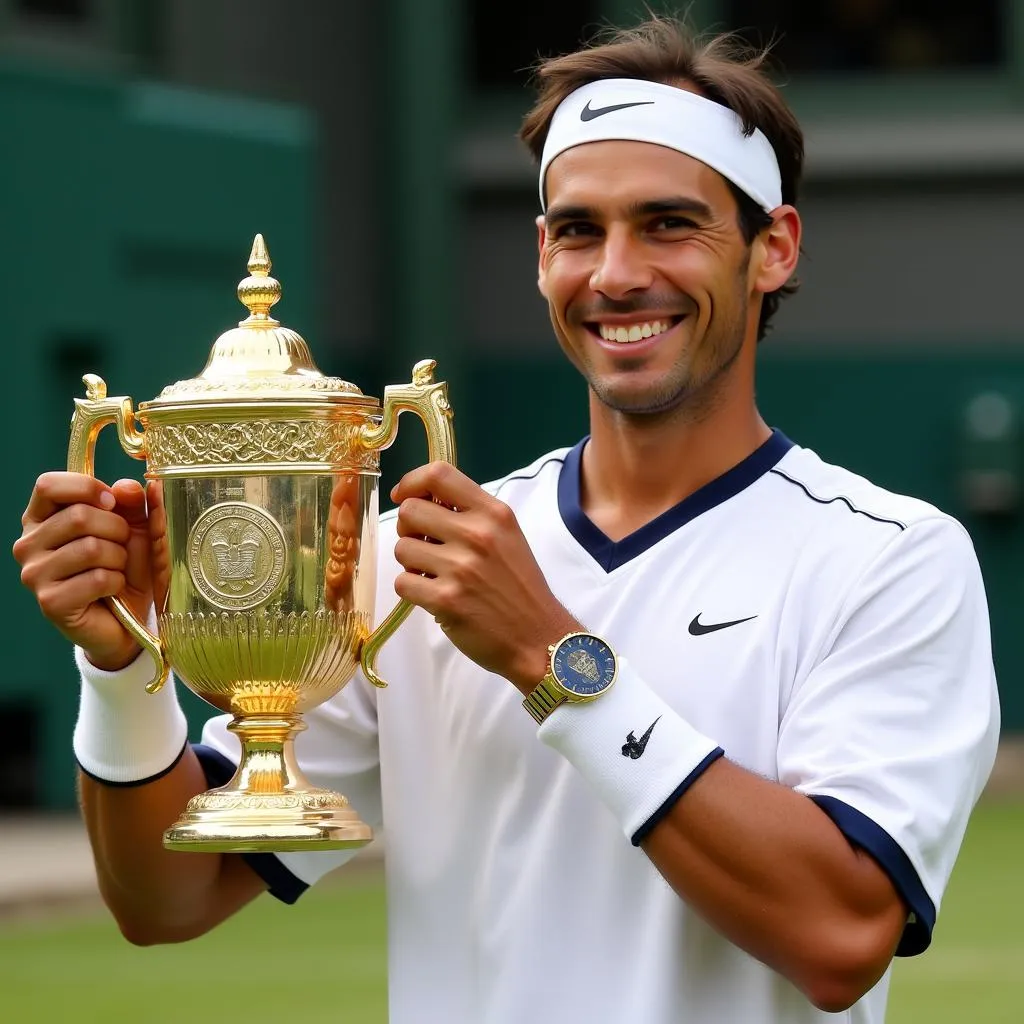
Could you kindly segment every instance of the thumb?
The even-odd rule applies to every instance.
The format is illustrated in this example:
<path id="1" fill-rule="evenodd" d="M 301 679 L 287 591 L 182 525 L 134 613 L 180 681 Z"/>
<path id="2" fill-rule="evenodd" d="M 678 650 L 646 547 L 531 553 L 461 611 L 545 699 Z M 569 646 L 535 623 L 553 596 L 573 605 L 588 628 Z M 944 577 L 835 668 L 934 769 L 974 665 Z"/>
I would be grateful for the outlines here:
<path id="1" fill-rule="evenodd" d="M 147 520 L 145 491 L 138 481 L 130 479 L 122 479 L 115 482 L 110 489 L 114 494 L 116 501 L 114 511 L 125 519 L 133 530 L 146 527 Z"/>

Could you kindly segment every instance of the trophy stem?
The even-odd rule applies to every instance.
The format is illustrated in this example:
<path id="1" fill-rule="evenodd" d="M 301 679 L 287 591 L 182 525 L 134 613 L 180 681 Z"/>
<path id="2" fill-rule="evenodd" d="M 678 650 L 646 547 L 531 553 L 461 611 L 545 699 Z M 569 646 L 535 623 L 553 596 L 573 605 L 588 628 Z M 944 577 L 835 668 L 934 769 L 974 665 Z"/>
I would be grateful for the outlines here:
<path id="1" fill-rule="evenodd" d="M 294 756 L 294 736 L 306 728 L 299 715 L 277 714 L 237 715 L 228 728 L 238 736 L 241 744 L 241 761 L 232 779 L 223 787 L 198 794 L 188 804 L 182 817 L 164 834 L 164 846 L 169 849 L 196 852 L 237 852 L 302 851 L 364 847 L 372 838 L 372 831 L 359 817 L 343 795 L 312 786 L 300 771 Z"/>

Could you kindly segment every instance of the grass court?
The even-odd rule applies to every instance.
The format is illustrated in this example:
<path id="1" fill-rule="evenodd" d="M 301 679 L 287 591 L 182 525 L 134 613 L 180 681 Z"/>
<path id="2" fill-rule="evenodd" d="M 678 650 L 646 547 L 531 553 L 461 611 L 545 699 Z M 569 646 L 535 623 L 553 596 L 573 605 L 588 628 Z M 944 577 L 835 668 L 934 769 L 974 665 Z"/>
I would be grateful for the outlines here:
<path id="1" fill-rule="evenodd" d="M 253 1020 L 302 1021 L 309 1024 L 386 1024 L 384 891 L 375 869 L 359 868 L 308 894 L 291 909 L 265 897 L 210 935 L 180 946 L 137 949 L 125 943 L 104 913 L 48 914 L 35 918 L 0 919 L 0 1020 L 13 1024 L 64 1021 L 75 1024 L 181 1024 L 252 1024 Z M 978 808 L 942 909 L 932 948 L 921 957 L 897 963 L 887 1024 L 1017 1024 L 1024 1019 L 1024 874 L 1020 868 L 1024 839 L 1024 802 L 991 801 Z"/>

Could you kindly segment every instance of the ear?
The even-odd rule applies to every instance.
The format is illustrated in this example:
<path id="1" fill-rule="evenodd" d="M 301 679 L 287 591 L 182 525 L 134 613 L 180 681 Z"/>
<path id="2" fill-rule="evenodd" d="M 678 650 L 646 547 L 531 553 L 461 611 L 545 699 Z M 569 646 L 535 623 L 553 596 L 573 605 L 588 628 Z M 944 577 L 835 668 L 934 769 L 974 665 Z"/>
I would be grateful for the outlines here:
<path id="1" fill-rule="evenodd" d="M 795 208 L 787 205 L 778 207 L 772 212 L 773 224 L 761 232 L 755 242 L 755 258 L 750 261 L 753 273 L 752 290 L 763 293 L 774 292 L 783 286 L 795 272 L 799 257 L 802 227 L 799 215 Z"/>
<path id="2" fill-rule="evenodd" d="M 546 264 L 545 251 L 546 232 L 545 223 L 545 219 L 543 215 L 539 215 L 535 221 L 538 234 L 538 288 L 541 295 L 547 300 L 545 281 Z"/>

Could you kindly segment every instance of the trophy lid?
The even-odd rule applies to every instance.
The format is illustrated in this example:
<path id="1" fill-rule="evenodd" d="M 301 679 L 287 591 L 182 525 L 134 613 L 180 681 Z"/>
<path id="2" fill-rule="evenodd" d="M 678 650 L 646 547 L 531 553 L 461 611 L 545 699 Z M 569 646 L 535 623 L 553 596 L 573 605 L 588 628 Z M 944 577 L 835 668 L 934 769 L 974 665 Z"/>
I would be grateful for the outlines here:
<path id="1" fill-rule="evenodd" d="M 157 399 L 140 405 L 140 410 L 200 402 L 251 401 L 264 399 L 327 402 L 377 403 L 353 384 L 342 379 L 323 375 L 314 362 L 306 341 L 297 333 L 270 316 L 269 309 L 279 301 L 282 291 L 280 283 L 270 275 L 271 261 L 262 235 L 256 234 L 248 263 L 249 275 L 238 284 L 237 295 L 250 314 L 235 327 L 221 334 L 212 347 L 207 363 L 197 377 L 177 382 L 164 388 Z"/>

